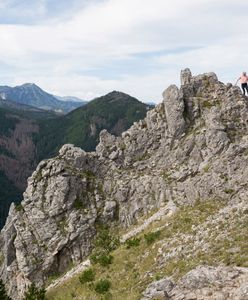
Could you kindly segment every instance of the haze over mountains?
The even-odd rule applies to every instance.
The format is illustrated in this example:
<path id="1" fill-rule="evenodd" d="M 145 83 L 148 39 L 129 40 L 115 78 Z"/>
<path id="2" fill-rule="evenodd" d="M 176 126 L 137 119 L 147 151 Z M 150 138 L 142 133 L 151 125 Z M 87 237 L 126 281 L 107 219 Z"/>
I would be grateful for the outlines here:
<path id="1" fill-rule="evenodd" d="M 51 110 L 62 113 L 67 113 L 87 103 L 87 102 L 75 97 L 61 97 L 55 96 L 44 91 L 40 87 L 33 83 L 26 83 L 19 86 L 14 87 L 4 86 L 0 86 L 0 95 L 2 99 L 16 102 L 22 104 L 33 106 L 42 109 L 47 110 Z"/>

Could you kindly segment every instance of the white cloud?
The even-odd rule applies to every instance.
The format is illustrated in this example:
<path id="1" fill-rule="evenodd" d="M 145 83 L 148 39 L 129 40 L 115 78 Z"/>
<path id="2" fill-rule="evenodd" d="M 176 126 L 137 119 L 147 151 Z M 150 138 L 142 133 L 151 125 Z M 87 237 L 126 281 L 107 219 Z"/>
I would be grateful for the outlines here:
<path id="1" fill-rule="evenodd" d="M 0 81 L 4 84 L 19 84 L 26 81 L 35 82 L 51 92 L 82 97 L 90 97 L 117 89 L 127 92 L 143 100 L 160 100 L 161 93 L 168 83 L 178 82 L 179 70 L 188 66 L 195 72 L 215 71 L 220 74 L 221 79 L 229 81 L 245 68 L 244 63 L 247 59 L 248 41 L 246 37 L 246 13 L 248 4 L 243 1 L 221 0 L 217 2 L 212 0 L 190 0 L 186 1 L 176 0 L 172 1 L 162 0 L 106 0 L 90 4 L 75 12 L 70 19 L 52 19 L 36 25 L 0 25 L 0 65 L 9 66 L 0 73 Z M 132 58 L 135 66 L 135 53 L 144 63 L 142 70 L 145 70 L 146 64 L 153 67 L 150 72 L 139 73 L 132 67 L 128 73 L 121 71 L 121 66 Z M 116 78 L 106 79 L 109 68 L 119 65 L 120 72 Z M 94 69 L 106 69 L 106 77 L 97 73 Z M 142 53 L 157 52 L 162 53 L 147 55 L 142 58 Z M 182 48 L 190 48 L 186 51 L 178 51 Z M 91 77 L 86 73 L 92 70 Z"/>

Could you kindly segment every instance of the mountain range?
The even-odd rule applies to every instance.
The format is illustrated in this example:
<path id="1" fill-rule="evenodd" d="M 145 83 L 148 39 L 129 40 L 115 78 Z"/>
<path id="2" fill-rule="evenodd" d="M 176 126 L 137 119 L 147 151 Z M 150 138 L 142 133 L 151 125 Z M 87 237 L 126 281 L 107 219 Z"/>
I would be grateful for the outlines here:
<path id="1" fill-rule="evenodd" d="M 22 192 L 25 190 L 28 178 L 34 170 L 40 160 L 57 154 L 58 149 L 65 143 L 72 143 L 85 149 L 92 151 L 98 142 L 99 132 L 105 128 L 116 134 L 120 134 L 130 126 L 133 122 L 143 118 L 150 107 L 140 102 L 136 99 L 123 93 L 118 92 L 114 92 L 91 101 L 87 104 L 65 115 L 58 114 L 52 111 L 48 111 L 30 106 L 25 104 L 16 103 L 8 100 L 0 100 L 0 209 L 0 227 L 4 224 L 8 211 L 11 202 L 20 202 L 22 198 Z"/>
<path id="2" fill-rule="evenodd" d="M 87 103 L 86 101 L 80 101 L 80 99 L 72 97 L 66 97 L 61 100 L 61 98 L 48 93 L 43 90 L 35 84 L 31 83 L 27 83 L 22 85 L 14 87 L 4 86 L 0 86 L 0 95 L 2 99 L 12 101 L 17 103 L 31 106 L 45 110 L 50 110 L 62 113 L 67 113 L 70 111 Z"/>
<path id="3" fill-rule="evenodd" d="M 61 146 L 66 143 L 71 143 L 82 148 L 86 151 L 93 151 L 99 140 L 99 134 L 102 129 L 106 129 L 113 134 L 119 135 L 126 129 L 130 127 L 133 122 L 141 119 L 145 116 L 147 111 L 154 106 L 142 103 L 135 98 L 121 92 L 114 91 L 106 95 L 95 99 L 91 101 L 86 105 L 75 110 L 64 116 L 57 118 L 48 120 L 40 123 L 40 129 L 39 133 L 36 137 L 36 141 L 39 160 L 53 156 L 56 154 Z"/>

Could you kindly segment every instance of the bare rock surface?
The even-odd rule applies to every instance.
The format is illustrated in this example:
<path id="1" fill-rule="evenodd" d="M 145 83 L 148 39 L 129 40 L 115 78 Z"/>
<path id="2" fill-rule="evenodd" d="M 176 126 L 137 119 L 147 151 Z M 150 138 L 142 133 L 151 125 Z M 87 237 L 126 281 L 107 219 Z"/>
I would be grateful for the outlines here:
<path id="1" fill-rule="evenodd" d="M 96 231 L 97 224 L 106 224 L 127 230 L 132 225 L 153 212 L 158 211 L 169 203 L 174 207 L 182 207 L 192 205 L 198 201 L 217 200 L 222 199 L 226 200 L 226 205 L 216 222 L 216 226 L 236 207 L 247 210 L 248 191 L 247 187 L 248 169 L 248 115 L 247 100 L 236 87 L 219 82 L 217 76 L 213 73 L 192 76 L 190 70 L 184 70 L 181 76 L 182 87 L 171 86 L 163 93 L 164 101 L 148 113 L 145 119 L 136 123 L 120 137 L 115 137 L 104 130 L 100 135 L 100 142 L 95 152 L 88 153 L 72 145 L 64 145 L 57 157 L 41 162 L 29 180 L 22 204 L 18 207 L 12 206 L 5 226 L 1 232 L 0 239 L 1 258 L 0 276 L 6 284 L 10 295 L 18 300 L 32 281 L 42 287 L 53 274 L 65 273 L 73 265 L 80 264 L 91 252 Z M 242 278 L 247 276 L 247 270 L 233 268 L 233 272 L 223 267 L 222 272 L 207 268 L 199 267 L 197 275 L 190 273 L 177 283 L 168 284 L 168 279 L 159 284 L 159 293 L 162 286 L 173 286 L 172 290 L 181 292 L 182 296 L 170 296 L 171 290 L 163 297 L 175 297 L 171 299 L 220 299 L 224 297 L 235 299 L 247 290 Z M 232 294 L 229 290 L 228 276 L 232 276 L 238 272 L 235 282 L 236 286 Z M 194 284 L 196 276 L 205 283 L 197 288 Z M 161 265 L 165 261 L 172 252 L 161 256 Z M 222 283 L 222 288 L 214 288 L 218 281 Z M 201 235 L 208 232 L 199 230 L 199 246 Z M 215 298 L 207 289 L 217 293 Z M 189 289 L 187 294 L 183 294 L 185 289 Z"/>
<path id="2" fill-rule="evenodd" d="M 143 294 L 144 296 L 141 300 L 156 299 L 166 299 L 177 300 L 177 299 L 186 300 L 244 300 L 248 299 L 248 270 L 245 268 L 218 266 L 220 267 L 200 266 L 185 275 L 182 279 L 175 283 L 169 278 L 165 278 L 154 282 L 149 285 Z"/>

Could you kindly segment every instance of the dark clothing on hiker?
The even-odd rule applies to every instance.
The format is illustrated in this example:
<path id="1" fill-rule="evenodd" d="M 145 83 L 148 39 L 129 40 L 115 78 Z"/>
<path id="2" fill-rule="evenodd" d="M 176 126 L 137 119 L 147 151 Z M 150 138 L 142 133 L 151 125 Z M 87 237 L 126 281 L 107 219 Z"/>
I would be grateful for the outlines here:
<path id="1" fill-rule="evenodd" d="M 246 83 L 242 83 L 241 86 L 243 91 L 243 95 L 245 95 L 245 91 L 246 91 L 248 96 L 248 86 L 247 81 Z"/>

